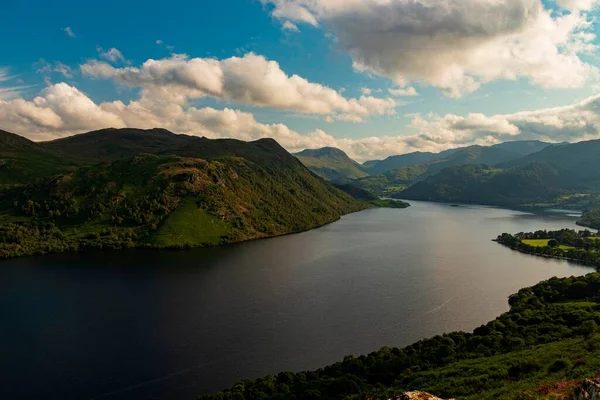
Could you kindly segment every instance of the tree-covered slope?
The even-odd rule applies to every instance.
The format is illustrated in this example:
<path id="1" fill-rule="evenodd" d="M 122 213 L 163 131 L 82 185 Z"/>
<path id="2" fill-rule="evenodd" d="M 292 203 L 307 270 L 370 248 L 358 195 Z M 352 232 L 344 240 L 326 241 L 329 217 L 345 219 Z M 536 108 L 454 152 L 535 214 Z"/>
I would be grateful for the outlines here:
<path id="1" fill-rule="evenodd" d="M 443 159 L 453 152 L 454 150 L 440 153 L 420 152 L 415 152 L 401 155 L 391 156 L 381 161 L 371 165 L 367 170 L 371 175 L 375 175 L 384 173 L 387 171 L 398 169 L 404 167 L 415 165 L 421 165 L 428 164 L 434 161 Z"/>
<path id="2" fill-rule="evenodd" d="M 600 320 L 600 274 L 594 273 L 584 277 L 560 279 L 554 278 L 529 288 L 523 289 L 509 299 L 510 311 L 469 333 L 455 332 L 423 340 L 402 349 L 385 347 L 368 355 L 345 357 L 343 361 L 314 371 L 288 372 L 253 380 L 245 380 L 228 389 L 213 395 L 201 395 L 200 400 L 259 399 L 388 399 L 395 393 L 413 390 L 422 390 L 444 398 L 473 399 L 550 399 L 543 390 L 547 384 L 567 379 L 578 379 L 591 376 L 600 371 L 600 338 L 597 333 Z"/>
<path id="3" fill-rule="evenodd" d="M 423 181 L 417 183 L 402 193 L 402 198 L 440 201 L 463 202 L 510 206 L 539 204 L 544 205 L 559 204 L 576 200 L 578 206 L 586 206 L 595 202 L 596 196 L 600 191 L 600 156 L 600 141 L 590 141 L 574 144 L 550 146 L 541 151 L 516 160 L 499 164 L 492 168 L 481 165 L 462 165 L 445 169 Z"/>
<path id="4" fill-rule="evenodd" d="M 402 198 L 420 200 L 486 204 L 511 206 L 546 203 L 568 193 L 566 187 L 568 178 L 550 164 L 534 163 L 523 167 L 508 170 L 504 170 L 478 165 L 463 165 L 444 169 L 437 174 L 415 184 L 399 194 Z"/>
<path id="5" fill-rule="evenodd" d="M 137 246 L 171 247 L 213 245 L 296 232 L 316 227 L 338 219 L 341 215 L 369 207 L 366 203 L 355 199 L 314 175 L 273 140 L 265 139 L 250 143 L 233 140 L 213 140 L 178 136 L 164 131 L 125 130 L 110 132 L 104 137 L 96 132 L 50 143 L 33 144 L 33 148 L 60 155 L 71 162 L 82 164 L 87 160 L 102 161 L 93 165 L 83 165 L 49 178 L 21 181 L 0 191 L 0 257 L 5 257 L 90 248 L 117 248 Z"/>
<path id="6" fill-rule="evenodd" d="M 371 162 L 368 166 L 365 166 L 370 174 L 380 174 L 392 170 L 408 166 L 427 166 L 427 175 L 432 175 L 448 167 L 466 164 L 483 164 L 491 166 L 515 160 L 539 151 L 549 146 L 549 143 L 538 141 L 510 141 L 487 147 L 483 146 L 471 146 L 447 150 L 438 153 L 418 152 L 395 156 L 391 156 L 384 160 L 376 163 Z"/>
<path id="7" fill-rule="evenodd" d="M 493 166 L 510 162 L 547 147 L 548 143 L 537 141 L 513 141 L 488 147 L 480 146 L 473 146 L 449 150 L 439 153 L 412 153 L 405 155 L 391 157 L 377 164 L 373 164 L 367 169 L 372 175 L 368 177 L 359 179 L 352 183 L 362 188 L 381 195 L 391 195 L 417 182 L 424 180 L 428 177 L 434 175 L 447 168 L 473 164 Z"/>
<path id="8" fill-rule="evenodd" d="M 578 222 L 579 225 L 588 227 L 600 230 L 600 208 L 594 208 L 588 210 L 584 212 L 581 218 Z"/>
<path id="9" fill-rule="evenodd" d="M 343 179 L 356 179 L 368 176 L 368 172 L 365 172 L 364 167 L 359 164 L 347 156 L 343 151 L 336 148 L 327 147 L 319 149 L 308 149 L 298 153 L 294 154 L 302 163 L 312 171 L 325 179 L 332 181 Z"/>

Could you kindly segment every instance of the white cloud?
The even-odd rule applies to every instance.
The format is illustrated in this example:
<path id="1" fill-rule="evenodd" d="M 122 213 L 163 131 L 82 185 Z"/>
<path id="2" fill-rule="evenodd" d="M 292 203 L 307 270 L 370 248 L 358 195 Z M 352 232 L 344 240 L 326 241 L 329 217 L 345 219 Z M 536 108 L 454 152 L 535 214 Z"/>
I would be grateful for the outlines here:
<path id="1" fill-rule="evenodd" d="M 366 87 L 362 87 L 364 88 L 361 88 L 361 91 L 363 95 L 370 95 L 372 93 L 372 89 Z"/>
<path id="2" fill-rule="evenodd" d="M 592 9 L 598 5 L 598 0 L 557 0 L 557 4 L 561 7 L 568 10 L 573 11 L 577 11 L 582 10 L 586 11 Z"/>
<path id="3" fill-rule="evenodd" d="M 73 70 L 68 66 L 60 62 L 56 62 L 53 67 L 53 71 L 58 73 L 62 75 L 67 78 L 72 78 L 73 76 Z"/>
<path id="4" fill-rule="evenodd" d="M 125 61 L 125 59 L 121 52 L 117 49 L 116 48 L 112 48 L 106 51 L 104 51 L 101 47 L 97 46 L 97 52 L 99 53 L 100 57 L 114 63 L 120 61 Z"/>
<path id="5" fill-rule="evenodd" d="M 282 27 L 285 30 L 295 32 L 300 32 L 299 27 L 298 29 L 297 25 L 290 21 L 285 21 Z"/>
<path id="6" fill-rule="evenodd" d="M 482 84 L 496 80 L 526 78 L 533 84 L 546 88 L 567 88 L 582 87 L 590 78 L 598 76 L 597 68 L 580 59 L 579 53 L 595 49 L 592 19 L 585 11 L 590 9 L 597 0 L 560 0 L 559 4 L 572 12 L 554 14 L 542 4 L 541 0 L 447 0 L 443 2 L 436 0 L 262 0 L 271 5 L 271 14 L 280 20 L 321 26 L 335 35 L 338 46 L 352 55 L 354 68 L 359 71 L 388 77 L 402 87 L 411 81 L 425 82 L 439 88 L 449 96 L 458 97 L 476 90 Z"/>
<path id="7" fill-rule="evenodd" d="M 63 30 L 68 36 L 73 38 L 77 36 L 75 34 L 72 29 L 73 28 L 68 27 L 64 27 Z"/>
<path id="8" fill-rule="evenodd" d="M 397 97 L 401 97 L 406 96 L 406 97 L 417 96 L 419 95 L 415 88 L 413 87 L 409 87 L 407 88 L 392 88 L 388 89 L 388 92 L 393 96 Z"/>
<path id="9" fill-rule="evenodd" d="M 163 43 L 163 41 L 159 39 L 154 42 L 158 45 L 162 45 Z"/>
<path id="10" fill-rule="evenodd" d="M 24 135 L 34 140 L 48 140 L 96 129 L 111 127 L 153 128 L 160 127 L 176 132 L 213 138 L 227 137 L 250 140 L 266 137 L 274 138 L 290 151 L 329 146 L 341 148 L 358 161 L 383 158 L 392 155 L 415 151 L 439 151 L 455 147 L 475 144 L 488 145 L 507 140 L 536 139 L 554 142 L 583 140 L 600 138 L 600 95 L 591 97 L 574 105 L 512 114 L 487 116 L 482 114 L 431 116 L 412 115 L 411 126 L 415 133 L 407 135 L 355 138 L 337 138 L 319 129 L 305 134 L 300 133 L 283 124 L 265 124 L 260 122 L 250 113 L 228 108 L 220 110 L 210 107 L 200 108 L 143 95 L 138 99 L 127 103 L 116 101 L 97 104 L 76 88 L 65 83 L 59 83 L 46 88 L 30 101 L 20 98 L 4 98 L 0 89 L 0 128 Z M 327 121 L 342 120 L 355 123 L 353 115 L 336 114 L 326 116 Z M 0 82 L 6 79 L 6 73 L 0 73 Z"/>
<path id="11" fill-rule="evenodd" d="M 311 82 L 297 75 L 288 76 L 275 61 L 270 61 L 259 55 L 249 53 L 242 57 L 233 57 L 221 60 L 206 58 L 189 58 L 185 55 L 174 55 L 170 58 L 158 60 L 148 60 L 139 68 L 130 67 L 116 68 L 104 62 L 94 60 L 81 65 L 83 75 L 95 78 L 110 78 L 126 86 L 142 88 L 142 95 L 155 101 L 173 102 L 182 105 L 186 104 L 189 99 L 209 97 L 255 106 L 324 115 L 350 114 L 360 117 L 393 114 L 397 102 L 390 98 L 378 98 L 364 95 L 359 98 L 345 98 L 340 92 L 323 85 Z"/>

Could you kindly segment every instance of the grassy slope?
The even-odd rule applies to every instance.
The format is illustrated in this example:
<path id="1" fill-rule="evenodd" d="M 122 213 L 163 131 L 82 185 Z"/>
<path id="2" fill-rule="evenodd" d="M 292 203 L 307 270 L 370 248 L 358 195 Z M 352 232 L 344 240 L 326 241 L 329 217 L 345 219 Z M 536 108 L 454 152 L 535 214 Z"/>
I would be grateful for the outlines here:
<path id="1" fill-rule="evenodd" d="M 324 148 L 313 150 L 306 150 L 295 155 L 305 166 L 318 175 L 325 179 L 333 181 L 343 179 L 358 179 L 369 175 L 360 164 L 351 159 L 341 150 L 333 148 Z"/>
<path id="2" fill-rule="evenodd" d="M 105 160 L 98 165 L 80 167 L 55 178 L 41 179 L 34 183 L 20 182 L 22 186 L 0 191 L 0 257 L 5 257 L 89 248 L 117 248 L 137 246 L 183 246 L 228 243 L 307 230 L 338 219 L 342 215 L 369 207 L 365 203 L 355 199 L 314 175 L 273 140 L 262 140 L 248 143 L 235 140 L 212 140 L 176 135 L 160 130 L 144 131 L 127 129 L 97 132 L 34 146 L 62 157 L 75 164 L 85 160 Z M 192 224 L 191 220 L 201 223 L 201 228 Z M 149 152 L 166 155 L 139 154 Z"/>
<path id="3" fill-rule="evenodd" d="M 482 400 L 551 399 L 553 393 L 560 396 L 567 394 L 550 390 L 555 383 L 586 378 L 596 375 L 600 370 L 600 340 L 596 339 L 576 338 L 534 347 L 529 349 L 491 357 L 462 361 L 431 371 L 415 374 L 411 380 L 410 390 L 414 387 L 447 398 L 453 396 L 462 400 Z M 392 391 L 408 390 L 408 387 L 397 386 Z M 575 312 L 579 306 L 573 304 L 572 308 Z"/>
<path id="4" fill-rule="evenodd" d="M 198 208 L 194 200 L 190 198 L 186 198 L 181 203 L 176 210 L 167 216 L 162 224 L 154 234 L 148 239 L 150 243 L 154 244 L 160 247 L 166 247 L 216 245 L 220 243 L 222 237 L 226 236 L 230 228 L 227 224 L 203 210 Z"/>

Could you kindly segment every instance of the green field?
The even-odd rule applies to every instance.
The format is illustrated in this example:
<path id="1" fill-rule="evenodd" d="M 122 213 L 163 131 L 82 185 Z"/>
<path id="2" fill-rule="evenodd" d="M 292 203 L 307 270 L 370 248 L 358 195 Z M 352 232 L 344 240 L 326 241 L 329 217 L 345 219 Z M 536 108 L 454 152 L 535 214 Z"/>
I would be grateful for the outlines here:
<path id="1" fill-rule="evenodd" d="M 194 199 L 185 199 L 179 207 L 167 217 L 166 221 L 161 225 L 156 233 L 153 237 L 153 242 L 160 246 L 172 247 L 187 246 L 216 245 L 220 243 L 222 237 L 228 233 L 228 228 L 227 224 L 212 216 L 197 207 Z"/>
<path id="2" fill-rule="evenodd" d="M 521 241 L 525 244 L 535 247 L 547 247 L 550 239 L 524 239 Z M 574 248 L 570 246 L 560 245 L 559 248 L 566 250 L 572 249 Z"/>

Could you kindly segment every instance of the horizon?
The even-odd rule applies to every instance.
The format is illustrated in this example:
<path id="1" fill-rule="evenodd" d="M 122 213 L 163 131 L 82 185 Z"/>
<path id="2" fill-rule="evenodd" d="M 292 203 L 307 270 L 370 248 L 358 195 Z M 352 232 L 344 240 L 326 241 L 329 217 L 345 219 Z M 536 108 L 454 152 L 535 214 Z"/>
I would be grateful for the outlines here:
<path id="1" fill-rule="evenodd" d="M 316 148 L 307 148 L 293 152 L 288 150 L 289 153 L 295 156 L 302 152 L 311 150 L 316 151 L 324 149 L 333 149 L 342 151 L 347 157 L 361 165 L 371 162 L 378 162 L 383 161 L 389 158 L 416 153 L 425 153 L 438 154 L 448 150 L 457 150 L 475 147 L 481 147 L 485 148 L 506 143 L 527 142 L 536 142 L 545 143 L 550 145 L 567 144 L 575 144 L 588 141 L 590 140 L 585 140 L 574 142 L 545 142 L 537 139 L 525 140 L 514 139 L 516 140 L 508 140 L 486 146 L 477 144 L 458 147 L 452 147 L 442 150 L 429 152 L 417 150 L 405 153 L 393 154 L 381 159 L 371 159 L 361 162 L 353 158 L 342 149 L 337 147 L 327 146 Z M 247 140 L 226 137 L 220 138 L 212 138 L 184 133 L 173 132 L 167 129 L 158 127 L 142 129 L 143 128 L 119 128 L 109 127 L 102 129 L 84 132 L 76 133 L 65 137 L 47 140 L 37 141 L 32 141 L 35 143 L 41 143 L 70 138 L 106 130 L 118 130 L 129 129 L 145 131 L 163 130 L 175 135 L 182 135 L 212 140 L 233 139 L 247 142 L 251 142 L 266 139 L 270 139 L 274 140 L 281 146 L 285 148 L 276 138 L 270 137 L 264 137 L 255 139 Z M 26 136 L 4 130 L 0 126 L 0 130 L 30 140 Z M 599 138 L 591 140 L 600 140 Z"/>
<path id="2" fill-rule="evenodd" d="M 122 8 L 110 3 L 91 12 L 88 6 L 69 0 L 62 9 L 47 7 L 37 0 L 39 7 L 9 3 L 1 32 L 6 38 L 16 31 L 27 31 L 8 43 L 0 59 L 0 127 L 38 142 L 109 127 L 161 128 L 190 135 L 248 140 L 271 136 L 291 152 L 324 147 L 337 147 L 359 162 L 418 151 L 433 152 L 471 145 L 491 145 L 509 140 L 539 140 L 549 142 L 571 142 L 600 138 L 600 75 L 598 65 L 598 0 L 552 0 L 450 1 L 434 7 L 430 0 L 376 2 L 320 0 L 231 0 L 208 4 L 185 3 L 186 12 L 143 2 L 145 19 L 138 16 L 141 4 L 129 3 Z M 480 22 L 491 13 L 500 16 L 494 24 Z M 106 20 L 112 21 L 112 29 L 103 29 Z"/>

